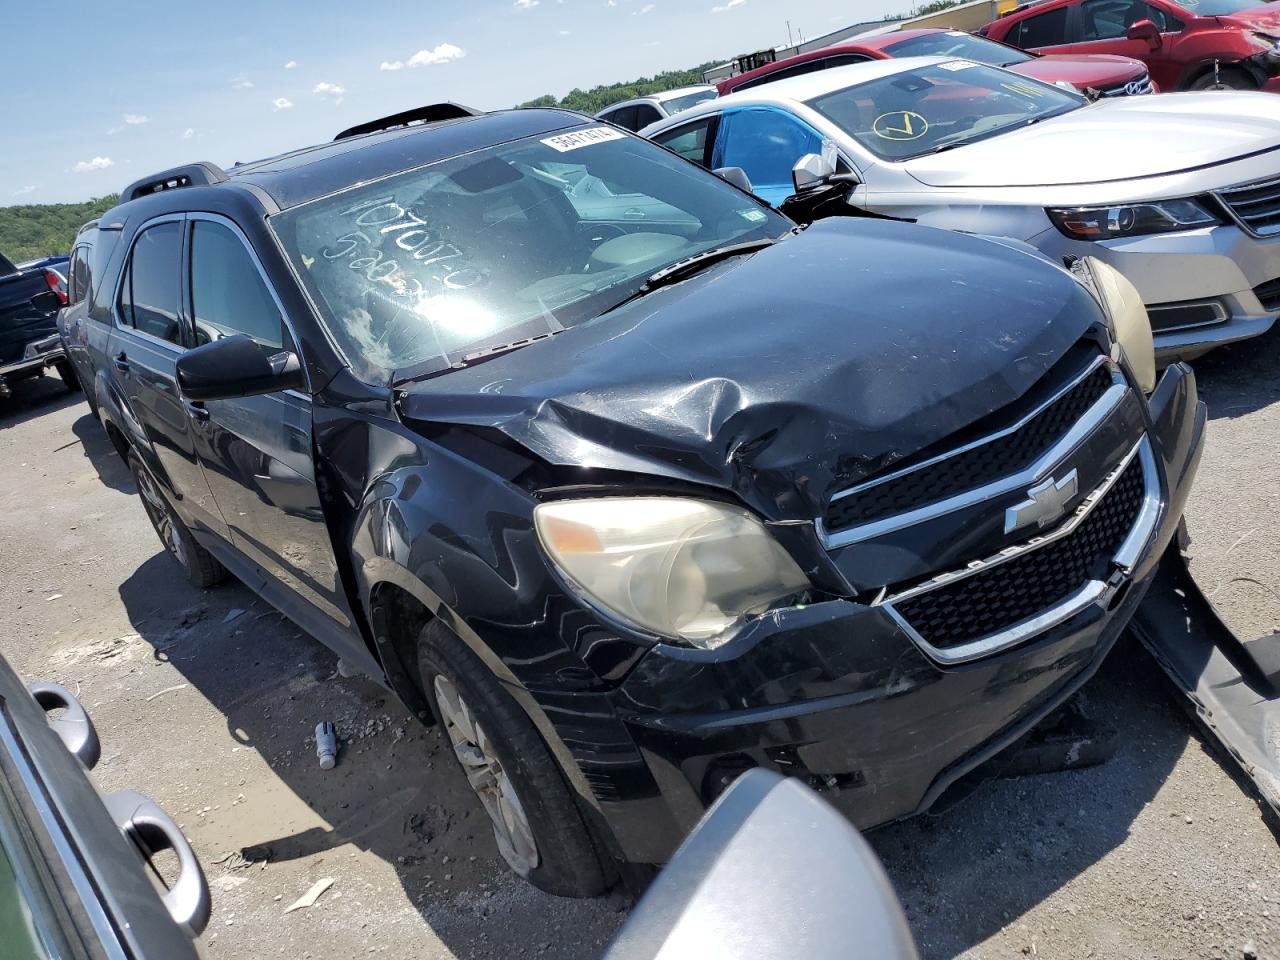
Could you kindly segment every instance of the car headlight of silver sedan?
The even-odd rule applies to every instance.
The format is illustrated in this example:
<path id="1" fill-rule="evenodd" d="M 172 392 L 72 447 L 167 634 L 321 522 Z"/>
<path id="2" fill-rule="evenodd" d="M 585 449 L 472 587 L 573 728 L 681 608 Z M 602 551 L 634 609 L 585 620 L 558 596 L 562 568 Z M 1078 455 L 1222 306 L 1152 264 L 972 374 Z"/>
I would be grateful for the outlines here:
<path id="1" fill-rule="evenodd" d="M 1046 213 L 1060 232 L 1073 239 L 1095 241 L 1174 232 L 1223 223 L 1222 218 L 1190 198 L 1154 202 L 1092 207 L 1046 208 Z"/>
<path id="2" fill-rule="evenodd" d="M 546 502 L 535 507 L 534 520 L 540 542 L 558 570 L 587 601 L 643 631 L 710 649 L 725 642 L 740 622 L 810 588 L 810 581 L 762 523 L 746 510 L 726 504 L 685 498 L 656 497 L 612 497 Z"/>

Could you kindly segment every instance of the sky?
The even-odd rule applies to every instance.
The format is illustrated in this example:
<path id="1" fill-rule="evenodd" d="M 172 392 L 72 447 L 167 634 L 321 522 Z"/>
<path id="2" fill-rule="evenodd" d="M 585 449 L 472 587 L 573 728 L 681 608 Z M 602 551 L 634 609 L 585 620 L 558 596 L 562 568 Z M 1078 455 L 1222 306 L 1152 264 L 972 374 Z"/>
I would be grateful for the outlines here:
<path id="1" fill-rule="evenodd" d="M 157 4 L 63 0 L 51 25 L 47 6 L 28 0 L 0 0 L 0 204 L 79 201 L 119 191 L 132 180 L 187 161 L 208 160 L 224 167 L 328 139 L 350 125 L 428 103 L 449 100 L 487 110 L 505 108 L 541 95 L 627 80 L 786 43 L 789 33 L 808 38 L 909 6 L 908 0 L 424 0 L 413 2 L 334 0 Z"/>

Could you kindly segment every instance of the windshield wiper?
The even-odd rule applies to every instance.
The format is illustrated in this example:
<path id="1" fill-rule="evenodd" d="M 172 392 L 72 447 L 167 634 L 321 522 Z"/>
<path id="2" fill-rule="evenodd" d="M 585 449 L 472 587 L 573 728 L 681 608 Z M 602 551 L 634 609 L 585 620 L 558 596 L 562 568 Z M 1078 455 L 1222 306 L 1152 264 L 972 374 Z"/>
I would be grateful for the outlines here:
<path id="1" fill-rule="evenodd" d="M 564 331 L 564 327 L 504 344 L 487 347 L 464 355 L 456 361 L 441 364 L 437 360 L 429 361 L 396 371 L 392 374 L 391 387 L 396 388 L 412 382 L 418 382 L 460 369 L 464 369 L 522 348 L 536 342 L 548 339 Z"/>
<path id="2" fill-rule="evenodd" d="M 643 282 L 637 290 L 604 312 L 610 312 L 663 287 L 672 285 L 698 273 L 710 266 L 730 258 L 756 252 L 776 243 L 778 238 L 763 238 L 755 240 L 720 246 L 703 251 L 654 272 Z"/>

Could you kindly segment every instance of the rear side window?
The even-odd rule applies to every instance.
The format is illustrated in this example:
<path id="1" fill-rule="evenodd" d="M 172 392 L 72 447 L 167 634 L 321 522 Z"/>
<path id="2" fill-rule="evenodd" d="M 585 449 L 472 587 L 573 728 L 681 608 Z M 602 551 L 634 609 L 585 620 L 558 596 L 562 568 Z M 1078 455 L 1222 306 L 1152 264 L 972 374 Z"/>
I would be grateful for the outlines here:
<path id="1" fill-rule="evenodd" d="M 225 225 L 211 221 L 195 220 L 191 240 L 191 278 L 192 311 L 196 346 L 235 334 L 246 334 L 262 345 L 277 351 L 283 348 L 283 318 L 250 253 L 238 235 Z"/>
<path id="2" fill-rule="evenodd" d="M 635 108 L 636 112 L 635 118 L 636 130 L 642 129 L 652 123 L 654 123 L 663 118 L 662 114 L 656 107 L 649 105 L 642 105 Z"/>
<path id="3" fill-rule="evenodd" d="M 1069 8 L 1061 7 L 1042 14 L 1026 18 L 1016 25 L 1011 32 L 1009 39 L 1014 45 L 1024 48 L 1034 48 L 1065 44 L 1067 40 L 1066 36 Z"/>
<path id="4" fill-rule="evenodd" d="M 89 269 L 87 256 L 88 250 L 86 246 L 77 246 L 72 254 L 69 267 L 68 285 L 69 305 L 81 304 L 87 297 L 89 292 Z"/>
<path id="5" fill-rule="evenodd" d="M 604 119 L 611 123 L 629 130 L 633 131 L 637 129 L 637 108 L 633 106 L 631 107 L 625 107 L 605 115 Z"/>
<path id="6" fill-rule="evenodd" d="M 165 222 L 148 228 L 140 233 L 134 245 L 123 281 L 118 305 L 120 318 L 125 325 L 152 336 L 176 344 L 181 342 L 181 329 L 179 319 L 179 291 L 181 240 L 181 223 Z"/>
<path id="7" fill-rule="evenodd" d="M 714 118 L 706 118 L 653 137 L 654 141 L 687 159 L 704 166 L 708 165 L 707 148 L 708 133 Z"/>

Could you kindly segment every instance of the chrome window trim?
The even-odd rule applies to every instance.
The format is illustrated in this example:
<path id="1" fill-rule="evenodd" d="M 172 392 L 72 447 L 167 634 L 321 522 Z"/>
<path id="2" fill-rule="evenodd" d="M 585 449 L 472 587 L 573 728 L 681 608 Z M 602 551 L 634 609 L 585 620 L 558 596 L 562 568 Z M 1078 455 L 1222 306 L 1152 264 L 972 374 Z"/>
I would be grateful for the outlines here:
<path id="1" fill-rule="evenodd" d="M 54 810 L 51 794 L 46 793 L 43 781 L 31 764 L 17 737 L 11 717 L 6 710 L 0 709 L 0 747 L 9 757 L 46 833 L 49 837 L 102 948 L 109 960 L 127 960 L 127 956 L 93 883 L 67 836 L 58 812 Z"/>
<path id="2" fill-rule="evenodd" d="M 815 526 L 822 545 L 830 550 L 867 540 L 938 517 L 969 505 L 1009 493 L 1038 479 L 1040 474 L 1068 454 L 1120 406 L 1129 389 L 1122 375 L 1112 367 L 1113 384 L 1060 439 L 1034 462 L 1023 470 L 953 496 L 909 511 L 834 532 L 827 531 L 822 517 L 815 518 Z M 837 492 L 828 503 L 833 503 L 942 462 L 1020 430 L 1048 407 L 1074 389 L 1108 360 L 1100 355 L 1077 377 L 1016 423 L 1004 429 L 945 452 L 920 463 Z"/>
<path id="3" fill-rule="evenodd" d="M 1033 538 L 1025 543 L 1002 551 L 994 557 L 974 563 L 962 570 L 938 576 L 924 584 L 876 602 L 912 640 L 932 659 L 946 665 L 957 664 L 988 656 L 1016 645 L 1079 614 L 1106 595 L 1107 583 L 1091 579 L 1059 603 L 1005 629 L 958 646 L 943 649 L 930 644 L 897 610 L 893 604 L 987 571 L 1011 560 L 1032 552 L 1074 532 L 1102 500 L 1136 457 L 1141 461 L 1144 478 L 1144 498 L 1130 531 L 1112 559 L 1126 576 L 1131 575 L 1136 564 L 1155 531 L 1162 508 L 1159 479 L 1153 450 L 1149 438 L 1145 434 L 1097 489 L 1091 493 L 1071 517 L 1048 535 Z"/>

